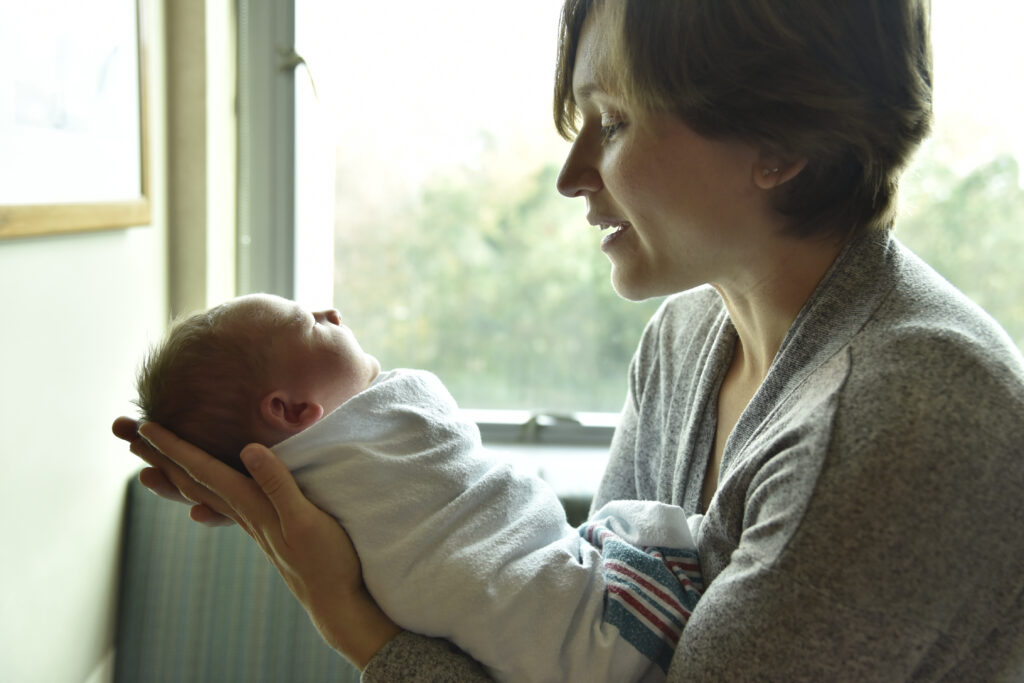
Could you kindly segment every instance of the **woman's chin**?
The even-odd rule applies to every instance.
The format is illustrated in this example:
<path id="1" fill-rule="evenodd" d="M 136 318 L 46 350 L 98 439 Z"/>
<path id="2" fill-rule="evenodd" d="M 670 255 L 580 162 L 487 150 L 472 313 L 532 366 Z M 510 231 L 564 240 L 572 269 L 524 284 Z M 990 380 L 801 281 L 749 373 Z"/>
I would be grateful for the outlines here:
<path id="1" fill-rule="evenodd" d="M 611 283 L 614 290 L 620 297 L 629 301 L 639 302 L 657 295 L 646 292 L 647 288 L 641 285 L 633 279 L 626 276 L 613 266 L 611 274 Z"/>
<path id="2" fill-rule="evenodd" d="M 651 278 L 637 277 L 638 273 L 631 273 L 624 269 L 617 268 L 613 263 L 611 274 L 611 283 L 614 290 L 620 297 L 629 301 L 639 302 L 658 297 L 666 296 L 691 289 L 700 286 L 701 282 L 688 282 L 684 280 L 679 280 L 671 282 L 656 282 Z"/>

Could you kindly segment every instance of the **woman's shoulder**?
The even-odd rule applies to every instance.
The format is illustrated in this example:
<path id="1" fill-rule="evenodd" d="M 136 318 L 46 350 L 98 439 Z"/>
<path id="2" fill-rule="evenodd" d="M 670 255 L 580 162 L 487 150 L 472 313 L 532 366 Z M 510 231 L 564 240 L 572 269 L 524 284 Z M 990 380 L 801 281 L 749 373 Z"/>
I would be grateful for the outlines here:
<path id="1" fill-rule="evenodd" d="M 842 393 L 839 423 L 848 433 L 873 440 L 891 452 L 927 452 L 935 465 L 944 458 L 960 458 L 980 448 L 1014 458 L 1024 440 L 1024 358 L 1005 331 L 986 313 L 911 253 L 905 253 L 893 285 L 873 315 L 848 344 L 849 370 Z"/>
<path id="2" fill-rule="evenodd" d="M 908 392 L 920 394 L 958 391 L 966 393 L 993 382 L 1004 385 L 1010 395 L 1024 401 L 1024 357 L 1006 332 L 992 317 L 912 253 L 899 246 L 902 252 L 894 284 L 872 317 L 850 343 L 853 366 L 852 379 L 869 383 L 906 383 Z"/>
<path id="3" fill-rule="evenodd" d="M 792 403 L 806 409 L 821 402 L 827 387 L 837 399 L 826 451 L 833 466 L 848 462 L 861 469 L 885 471 L 897 460 L 907 471 L 940 469 L 963 472 L 978 449 L 987 451 L 986 458 L 1005 467 L 1018 458 L 1024 437 L 1024 358 L 1005 332 L 991 317 L 895 240 L 865 247 L 854 266 L 841 270 L 831 290 L 819 297 L 819 306 L 804 326 L 810 330 L 786 350 L 787 367 L 809 358 L 806 376 L 797 371 L 788 386 L 794 387 Z"/>

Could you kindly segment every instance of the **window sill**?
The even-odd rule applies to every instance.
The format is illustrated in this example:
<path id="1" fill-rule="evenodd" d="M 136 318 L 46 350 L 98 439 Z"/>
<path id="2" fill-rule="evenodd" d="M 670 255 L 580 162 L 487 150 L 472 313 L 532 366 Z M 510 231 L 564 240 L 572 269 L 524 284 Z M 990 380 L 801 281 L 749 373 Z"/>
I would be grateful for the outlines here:
<path id="1" fill-rule="evenodd" d="M 608 459 L 611 440 L 618 418 L 616 413 L 583 413 L 565 414 L 533 413 L 526 411 L 462 410 L 464 415 L 478 424 L 485 447 L 499 458 L 510 463 L 520 472 L 538 477 L 548 482 L 562 499 L 589 500 L 597 490 Z"/>
<path id="2" fill-rule="evenodd" d="M 580 498 L 592 498 L 598 487 L 608 459 L 608 447 L 537 444 L 484 443 L 485 447 L 498 458 L 512 464 L 518 472 L 537 476 L 550 484 L 561 499 Z"/>

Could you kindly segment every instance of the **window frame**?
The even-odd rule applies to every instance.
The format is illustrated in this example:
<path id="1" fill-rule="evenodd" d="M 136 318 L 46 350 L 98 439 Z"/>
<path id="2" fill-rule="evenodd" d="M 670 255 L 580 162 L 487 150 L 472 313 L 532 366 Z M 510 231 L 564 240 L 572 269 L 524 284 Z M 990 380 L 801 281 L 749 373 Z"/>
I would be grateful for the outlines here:
<path id="1" fill-rule="evenodd" d="M 266 292 L 294 299 L 295 285 L 295 76 L 295 0 L 268 2 L 256 0 L 238 0 L 237 24 L 238 38 L 238 204 L 237 289 L 239 294 Z"/>
<path id="2" fill-rule="evenodd" d="M 268 3 L 255 0 L 238 0 L 238 283 L 238 293 L 267 292 L 294 299 L 296 291 L 296 178 L 297 174 L 295 68 L 305 61 L 295 52 L 295 0 Z M 529 447 L 538 462 L 557 457 L 561 449 L 592 449 L 596 455 L 607 454 L 618 419 L 618 413 L 551 414 L 531 411 L 463 409 L 479 426 L 484 443 L 514 447 Z"/>

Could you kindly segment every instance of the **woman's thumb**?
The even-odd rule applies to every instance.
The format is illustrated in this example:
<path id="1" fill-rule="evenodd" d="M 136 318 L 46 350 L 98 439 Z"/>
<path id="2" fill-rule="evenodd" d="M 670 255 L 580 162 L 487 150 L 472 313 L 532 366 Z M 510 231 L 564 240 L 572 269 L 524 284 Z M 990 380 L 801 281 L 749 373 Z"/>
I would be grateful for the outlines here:
<path id="1" fill-rule="evenodd" d="M 240 458 L 253 479 L 269 499 L 277 511 L 279 517 L 283 518 L 294 509 L 297 501 L 305 499 L 284 463 L 263 445 L 254 443 L 246 446 L 240 453 Z"/>
<path id="2" fill-rule="evenodd" d="M 257 443 L 249 443 L 240 455 L 244 464 L 256 483 L 263 491 L 276 513 L 286 540 L 294 534 L 296 526 L 303 527 L 303 522 L 309 519 L 309 512 L 317 509 L 306 498 L 283 462 L 264 445 Z"/>

